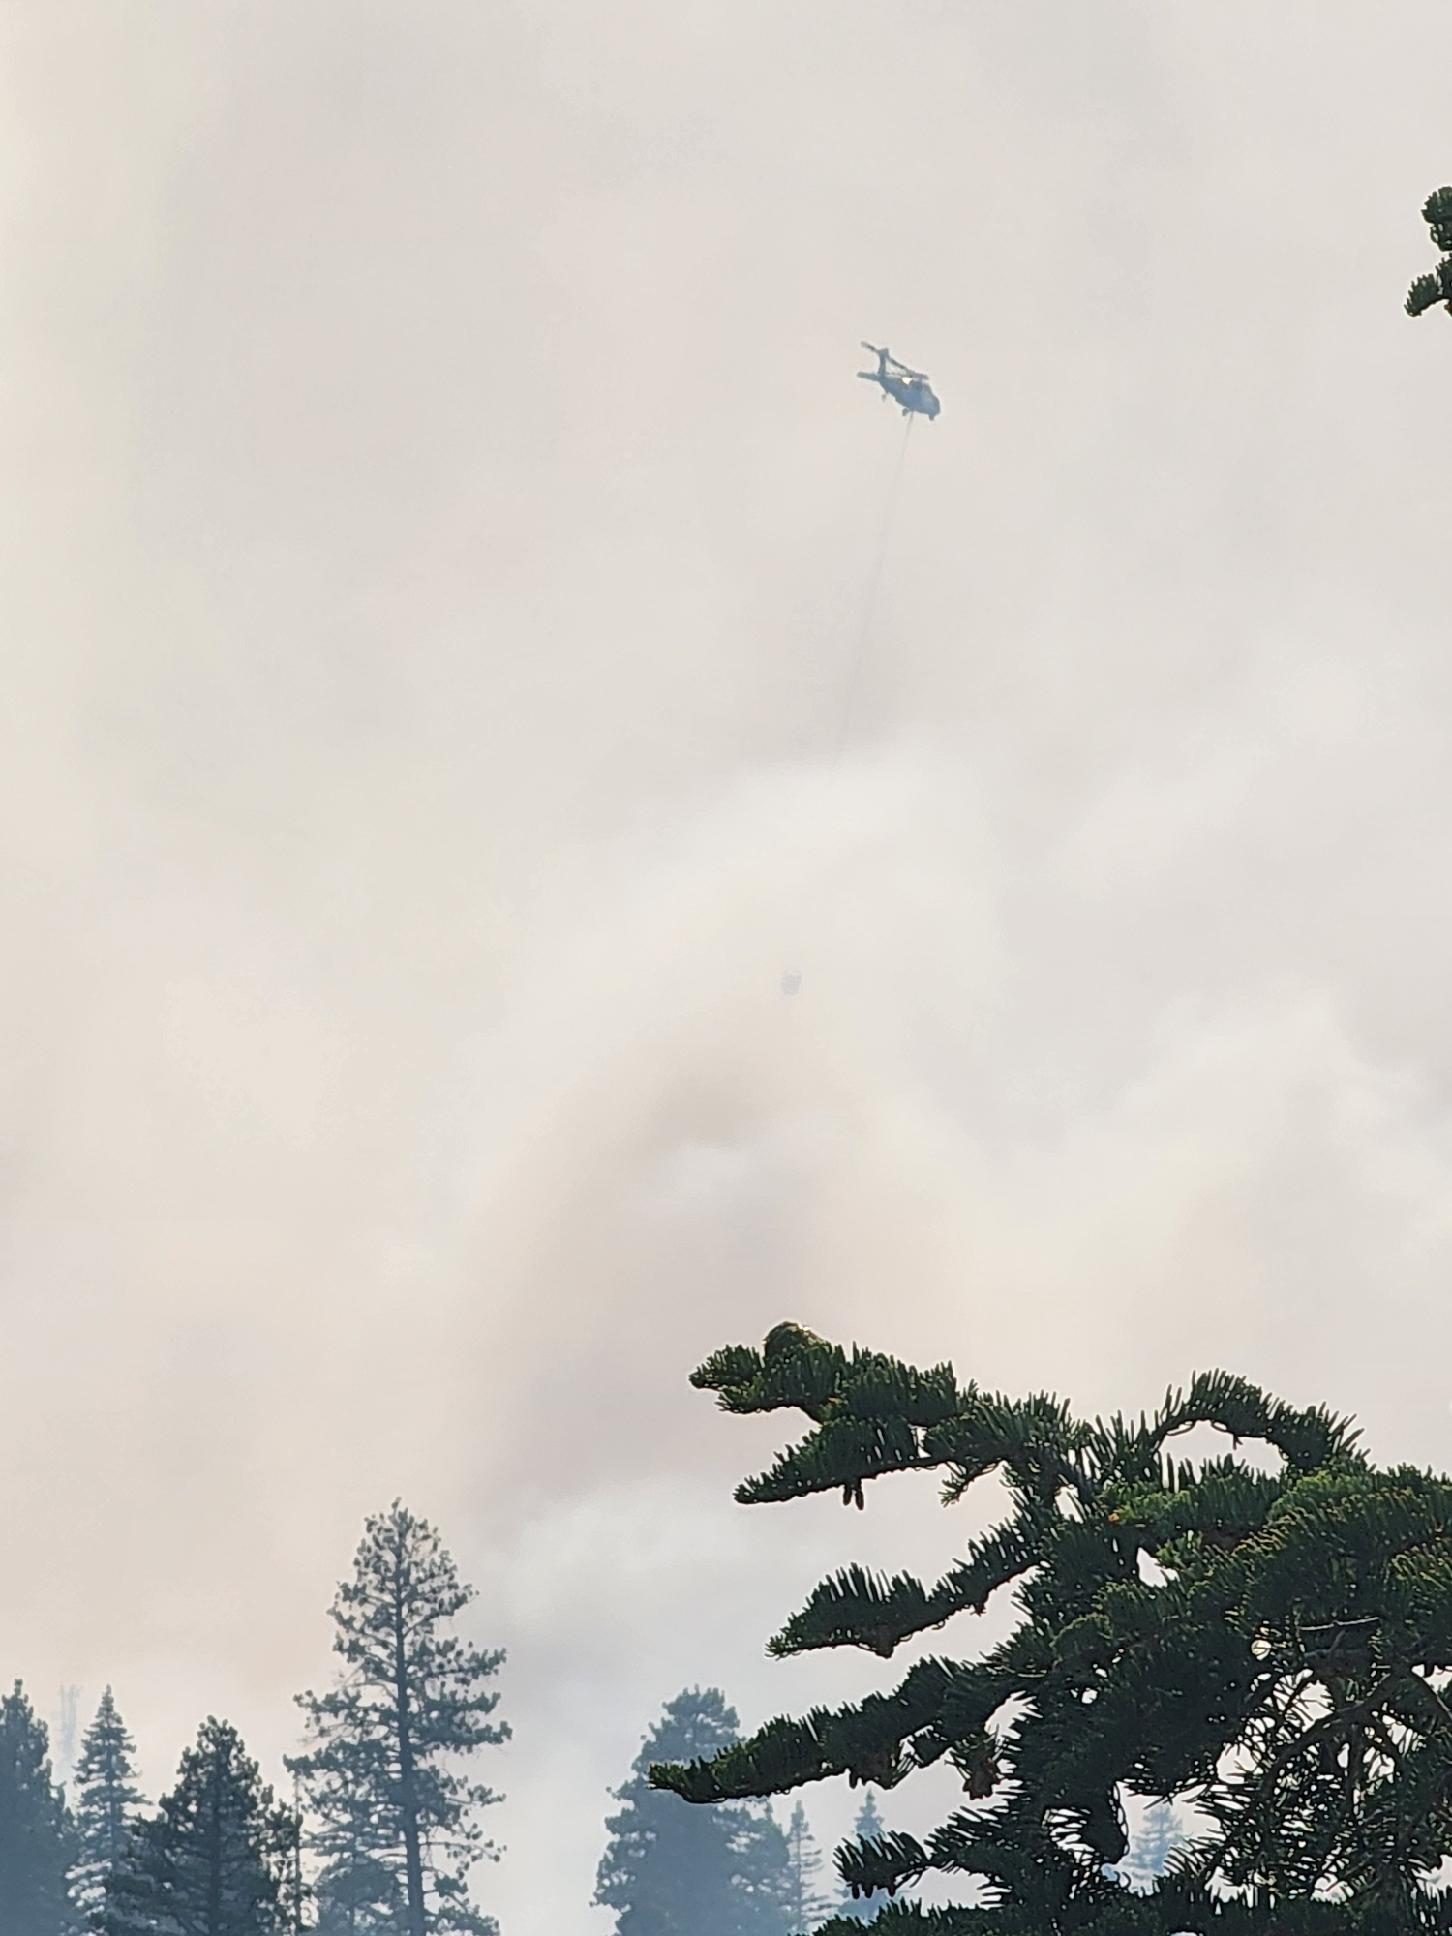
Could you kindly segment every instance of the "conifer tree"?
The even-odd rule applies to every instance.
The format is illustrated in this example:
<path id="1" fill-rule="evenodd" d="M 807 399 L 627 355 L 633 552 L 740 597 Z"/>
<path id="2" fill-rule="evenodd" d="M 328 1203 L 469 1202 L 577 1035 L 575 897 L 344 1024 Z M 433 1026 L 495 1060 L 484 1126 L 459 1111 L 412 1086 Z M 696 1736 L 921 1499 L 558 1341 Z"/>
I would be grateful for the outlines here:
<path id="1" fill-rule="evenodd" d="M 361 1850 L 334 1858 L 320 1873 L 314 1890 L 317 1906 L 315 1936 L 392 1936 L 406 1925 L 397 1874 Z"/>
<path id="2" fill-rule="evenodd" d="M 322 1865 L 315 1886 L 318 1936 L 389 1936 L 405 1927 L 403 1887 L 397 1870 L 373 1854 L 372 1805 L 368 1791 L 353 1780 L 351 1760 L 344 1756 L 340 1762 L 313 1766 L 309 1774 L 315 1823 L 310 1838 L 312 1850 Z"/>
<path id="3" fill-rule="evenodd" d="M 840 1850 L 837 1865 L 854 1894 L 889 1897 L 876 1928 L 954 1936 L 1388 1936 L 1452 1929 L 1452 1890 L 1438 1876 L 1452 1858 L 1452 1705 L 1443 1689 L 1452 1666 L 1452 1479 L 1409 1467 L 1375 1467 L 1350 1424 L 1320 1408 L 1294 1408 L 1223 1372 L 1205 1373 L 1146 1416 L 1083 1420 L 1048 1395 L 1012 1400 L 960 1382 L 947 1364 L 926 1371 L 783 1324 L 757 1350 L 730 1346 L 694 1374 L 733 1413 L 798 1409 L 808 1432 L 736 1495 L 747 1504 L 833 1491 L 860 1505 L 870 1482 L 900 1471 L 938 1471 L 950 1506 L 988 1474 L 1002 1480 L 1010 1510 L 933 1584 L 852 1566 L 820 1585 L 770 1645 L 777 1656 L 850 1645 L 886 1659 L 905 1641 L 1012 1592 L 1020 1622 L 978 1658 L 922 1657 L 890 1691 L 798 1720 L 780 1719 L 712 1756 L 652 1769 L 653 1784 L 701 1803 L 782 1793 L 835 1774 L 887 1788 L 938 1762 L 957 1770 L 965 1802 L 927 1841 L 896 1832 Z M 1192 1796 L 1205 1826 L 1143 1894 L 1125 1879 L 1125 1795 Z M 902 1887 L 932 1873 L 975 1880 L 976 1906 L 928 1910 L 891 1900 Z M 1191 1462 L 1171 1456 L 1176 1436 L 1208 1425 L 1231 1441 L 1230 1455 Z M 1280 1456 L 1271 1471 L 1238 1455 L 1241 1441 L 1259 1441 Z M 839 1918 L 819 1936 L 851 1936 L 852 1922 Z"/>
<path id="4" fill-rule="evenodd" d="M 615 1936 L 790 1936 L 786 1839 L 766 1808 L 741 1803 L 696 1812 L 650 1786 L 647 1770 L 661 1758 L 707 1758 L 739 1740 L 737 1717 L 719 1689 L 693 1688 L 675 1697 L 646 1738 L 628 1779 L 615 1794 L 621 1809 L 607 1820 L 610 1839 L 599 1866 L 594 1902 L 615 1912 Z"/>
<path id="5" fill-rule="evenodd" d="M 1134 1838 L 1126 1867 L 1137 1880 L 1150 1882 L 1167 1872 L 1174 1849 L 1185 1838 L 1173 1805 L 1160 1799 L 1146 1811 L 1139 1833 Z"/>
<path id="6" fill-rule="evenodd" d="M 497 1925 L 470 1906 L 467 1873 L 479 1859 L 495 1857 L 474 1816 L 501 1797 L 459 1772 L 459 1760 L 509 1737 L 508 1725 L 490 1720 L 500 1696 L 487 1687 L 505 1658 L 502 1651 L 475 1649 L 449 1629 L 476 1594 L 463 1584 L 435 1529 L 396 1502 L 388 1511 L 368 1519 L 351 1578 L 340 1587 L 332 1611 L 341 1675 L 332 1691 L 298 1697 L 307 1719 L 308 1749 L 288 1764 L 298 1776 L 319 1824 L 312 1841 L 325 1866 L 319 1889 L 331 1926 L 359 1936 L 373 1928 L 394 1928 L 403 1936 L 489 1936 Z"/>
<path id="7" fill-rule="evenodd" d="M 0 1700 L 0 1928 L 6 1936 L 69 1936 L 75 1924 L 67 1877 L 74 1851 L 73 1831 L 62 1795 L 52 1779 L 47 1731 L 17 1680 L 11 1693 Z"/>
<path id="8" fill-rule="evenodd" d="M 874 1793 L 869 1787 L 866 1791 L 855 1821 L 854 1832 L 856 1842 L 860 1844 L 878 1842 L 885 1833 L 885 1826 L 877 1806 Z M 849 1888 L 845 1886 L 835 1912 L 839 1918 L 862 1922 L 871 1920 L 877 1914 L 877 1906 L 866 1896 L 854 1896 Z"/>
<path id="9" fill-rule="evenodd" d="M 196 1745 L 182 1754 L 176 1786 L 162 1798 L 156 1814 L 137 1823 L 120 1863 L 109 1878 L 102 1927 L 108 1936 L 286 1936 L 288 1879 L 298 1830 L 294 1816 L 277 1804 L 233 1726 L 209 1717 L 199 1729 Z"/>
<path id="10" fill-rule="evenodd" d="M 119 1865 L 141 1806 L 141 1797 L 134 1781 L 134 1744 L 118 1712 L 111 1688 L 107 1685 L 94 1718 L 83 1739 L 74 1777 L 77 1859 L 71 1880 L 76 1903 L 91 1928 L 99 1928 L 109 1879 Z"/>
<path id="11" fill-rule="evenodd" d="M 830 1904 L 821 1892 L 817 1879 L 822 1863 L 821 1854 L 799 1797 L 794 1806 L 786 1832 L 787 1854 L 787 1923 L 792 1936 L 809 1936 L 829 1914 Z"/>
<path id="12" fill-rule="evenodd" d="M 1434 192 L 1424 204 L 1422 213 L 1430 231 L 1433 245 L 1443 253 L 1434 271 L 1418 276 L 1411 285 L 1405 304 L 1407 315 L 1415 317 L 1440 303 L 1452 314 L 1452 187 L 1443 187 Z"/>

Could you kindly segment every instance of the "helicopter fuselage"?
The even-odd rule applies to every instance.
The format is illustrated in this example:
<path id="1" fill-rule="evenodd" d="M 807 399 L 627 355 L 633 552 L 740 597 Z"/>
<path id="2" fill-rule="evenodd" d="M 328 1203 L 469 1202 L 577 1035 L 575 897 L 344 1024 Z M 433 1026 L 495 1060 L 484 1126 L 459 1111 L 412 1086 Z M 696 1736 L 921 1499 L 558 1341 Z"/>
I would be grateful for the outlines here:
<path id="1" fill-rule="evenodd" d="M 905 378 L 889 372 L 881 375 L 874 373 L 874 379 L 880 383 L 885 393 L 900 405 L 905 414 L 922 414 L 931 420 L 937 416 L 941 408 L 940 402 L 926 380 L 921 378 Z"/>
<path id="2" fill-rule="evenodd" d="M 925 376 L 903 364 L 887 350 L 864 341 L 862 346 L 872 352 L 879 361 L 876 370 L 858 372 L 860 379 L 876 382 L 881 388 L 885 398 L 890 397 L 897 402 L 905 415 L 920 414 L 932 420 L 940 413 L 941 405 Z"/>

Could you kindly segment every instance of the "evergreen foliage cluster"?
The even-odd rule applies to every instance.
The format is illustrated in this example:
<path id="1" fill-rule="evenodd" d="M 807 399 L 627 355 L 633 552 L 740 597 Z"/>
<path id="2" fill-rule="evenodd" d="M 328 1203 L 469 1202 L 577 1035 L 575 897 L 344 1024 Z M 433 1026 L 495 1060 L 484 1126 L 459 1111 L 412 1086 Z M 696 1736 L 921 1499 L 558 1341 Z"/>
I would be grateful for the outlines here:
<path id="1" fill-rule="evenodd" d="M 794 1325 L 778 1326 L 759 1351 L 732 1346 L 693 1375 L 729 1412 L 802 1411 L 811 1429 L 736 1495 L 745 1504 L 833 1491 L 860 1505 L 868 1482 L 894 1472 L 936 1471 L 949 1504 L 992 1473 L 1005 1485 L 1011 1510 L 934 1584 L 853 1567 L 822 1584 L 771 1645 L 777 1654 L 853 1646 L 880 1656 L 1009 1590 L 1022 1616 L 1008 1637 L 976 1658 L 922 1657 L 890 1692 L 768 1724 L 749 1740 L 652 1770 L 652 1782 L 695 1803 L 772 1796 L 836 1774 L 891 1790 L 914 1771 L 945 1761 L 959 1773 L 967 1801 L 925 1841 L 895 1832 L 846 1845 L 837 1862 L 854 1893 L 891 1899 L 875 1922 L 885 1936 L 927 1929 L 958 1936 L 1384 1936 L 1452 1928 L 1452 1895 L 1436 1881 L 1452 1838 L 1452 1482 L 1423 1471 L 1373 1466 L 1348 1423 L 1319 1408 L 1296 1409 L 1223 1372 L 1203 1375 L 1148 1416 L 1081 1420 L 1054 1397 L 1013 1400 L 959 1382 L 949 1365 L 921 1371 L 872 1351 L 845 1351 Z M 1126 1796 L 1191 1799 L 1205 1827 L 1144 1893 L 1115 1871 L 1127 1851 Z M 971 1879 L 975 1906 L 931 1911 L 891 1901 L 905 1885 L 932 1874 Z M 1230 1453 L 1196 1462 L 1173 1457 L 1173 1440 L 1199 1425 L 1226 1435 Z M 1279 1457 L 1274 1471 L 1242 1457 L 1241 1442 L 1258 1441 Z"/>
<path id="2" fill-rule="evenodd" d="M 610 1838 L 598 1871 L 595 1901 L 616 1913 L 616 1936 L 788 1936 L 787 1844 L 767 1808 L 740 1802 L 709 1811 L 692 1811 L 649 1785 L 648 1768 L 661 1757 L 707 1758 L 727 1748 L 738 1739 L 738 1719 L 718 1689 L 688 1689 L 670 1703 L 642 1746 L 629 1778 L 615 1794 L 621 1808 L 606 1821 Z"/>
<path id="3" fill-rule="evenodd" d="M 128 1847 L 109 1878 L 100 1926 L 105 1936 L 282 1936 L 288 1925 L 287 1891 L 298 1830 L 296 1819 L 277 1804 L 233 1726 L 210 1717 L 201 1725 L 195 1746 L 183 1753 L 176 1786 L 164 1796 L 156 1813 L 135 1824 Z"/>
<path id="4" fill-rule="evenodd" d="M 1452 187 L 1442 187 L 1434 192 L 1423 205 L 1422 213 L 1430 231 L 1433 244 L 1442 254 L 1435 270 L 1418 276 L 1410 286 L 1405 305 L 1407 314 L 1414 317 L 1441 303 L 1452 315 Z"/>
<path id="5" fill-rule="evenodd" d="M 831 1912 L 831 1904 L 820 1888 L 818 1880 L 822 1859 L 803 1804 L 799 1797 L 794 1806 L 786 1832 L 786 1923 L 790 1936 L 810 1936 Z"/>
<path id="6" fill-rule="evenodd" d="M 0 1912 L 0 1926 L 7 1936 L 70 1936 L 73 1920 L 68 1878 L 75 1851 L 74 1831 L 61 1791 L 52 1778 L 48 1731 L 36 1714 L 19 1681 L 0 1702 Z"/>
<path id="7" fill-rule="evenodd" d="M 690 1688 L 671 1701 L 645 1739 L 630 1776 L 616 1794 L 620 1809 L 606 1820 L 609 1839 L 598 1872 L 595 1903 L 613 1911 L 616 1936 L 809 1936 L 835 1914 L 856 1915 L 856 1902 L 845 1890 L 835 1902 L 820 1885 L 822 1858 L 803 1806 L 799 1801 L 784 1833 L 766 1804 L 734 1800 L 706 1810 L 692 1809 L 650 1783 L 650 1768 L 662 1760 L 707 1760 L 739 1742 L 738 1717 L 719 1689 Z M 859 1834 L 881 1829 L 870 1796 L 859 1820 Z"/>
<path id="8" fill-rule="evenodd" d="M 490 1936 L 496 1924 L 470 1907 L 466 1874 L 477 1860 L 498 1854 L 477 1826 L 476 1813 L 501 1797 L 460 1773 L 460 1762 L 480 1748 L 508 1740 L 510 1728 L 491 1719 L 500 1697 L 488 1686 L 504 1660 L 502 1652 L 473 1649 L 449 1629 L 473 1598 L 434 1529 L 396 1502 L 389 1511 L 368 1519 L 351 1580 L 341 1586 L 331 1613 L 343 1671 L 333 1690 L 300 1696 L 309 1735 L 308 1751 L 288 1765 L 297 1774 L 320 1822 L 317 1846 L 324 1859 L 320 1927 L 364 1936 L 371 1929 L 397 1929 L 406 1936 Z"/>
<path id="9" fill-rule="evenodd" d="M 882 1840 L 886 1830 L 873 1793 L 869 1788 L 865 1795 L 855 1821 L 855 1840 L 858 1845 L 874 1844 Z M 839 1921 L 869 1922 L 875 1918 L 878 1906 L 867 1895 L 854 1893 L 850 1886 L 844 1886 L 835 1912 Z"/>
<path id="10" fill-rule="evenodd" d="M 99 1928 L 111 1879 L 129 1851 L 132 1833 L 142 1809 L 142 1798 L 135 1780 L 135 1745 L 119 1713 L 111 1688 L 107 1685 L 92 1724 L 86 1732 L 75 1769 L 75 1819 L 79 1853 L 72 1874 L 72 1890 L 77 1907 L 89 1928 Z"/>

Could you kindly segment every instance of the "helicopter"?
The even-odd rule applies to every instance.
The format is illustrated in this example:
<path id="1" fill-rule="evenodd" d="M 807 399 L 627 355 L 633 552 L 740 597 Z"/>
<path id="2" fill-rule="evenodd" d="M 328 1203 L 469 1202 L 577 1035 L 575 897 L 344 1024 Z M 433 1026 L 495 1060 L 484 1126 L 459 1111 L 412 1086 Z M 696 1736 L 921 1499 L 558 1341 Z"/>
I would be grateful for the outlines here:
<path id="1" fill-rule="evenodd" d="M 925 374 L 911 369 L 892 356 L 891 351 L 865 342 L 861 344 L 879 359 L 876 371 L 857 372 L 859 378 L 880 384 L 885 401 L 890 395 L 901 407 L 904 415 L 921 414 L 932 420 L 940 413 L 941 405 Z"/>

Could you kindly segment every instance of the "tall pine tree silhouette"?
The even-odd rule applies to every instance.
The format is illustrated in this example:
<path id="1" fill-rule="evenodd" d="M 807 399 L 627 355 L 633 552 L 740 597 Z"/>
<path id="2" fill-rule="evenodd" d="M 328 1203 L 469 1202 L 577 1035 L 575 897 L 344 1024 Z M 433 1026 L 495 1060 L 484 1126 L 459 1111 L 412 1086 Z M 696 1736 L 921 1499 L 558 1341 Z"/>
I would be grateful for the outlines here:
<path id="1" fill-rule="evenodd" d="M 74 1774 L 75 1815 L 78 1850 L 71 1881 L 76 1902 L 90 1928 L 100 1929 L 109 1879 L 120 1864 L 142 1804 L 134 1779 L 134 1744 L 118 1712 L 111 1688 L 107 1685 L 93 1721 L 84 1734 Z"/>
<path id="2" fill-rule="evenodd" d="M 108 1936 L 284 1936 L 286 1891 L 297 1831 L 294 1816 L 277 1804 L 233 1726 L 211 1717 L 200 1728 L 195 1746 L 182 1754 L 176 1786 L 162 1798 L 156 1814 L 139 1822 L 109 1883 L 102 1927 Z"/>
<path id="3" fill-rule="evenodd" d="M 788 1900 L 787 1919 L 792 1936 L 809 1936 L 830 1912 L 831 1905 L 820 1889 L 817 1878 L 822 1866 L 822 1858 L 802 1802 L 797 1799 L 786 1831 Z"/>
<path id="4" fill-rule="evenodd" d="M 746 1803 L 696 1810 L 650 1787 L 650 1766 L 663 1759 L 692 1761 L 715 1754 L 739 1739 L 737 1716 L 718 1689 L 696 1689 L 677 1695 L 645 1740 L 628 1779 L 615 1795 L 622 1807 L 606 1821 L 610 1838 L 598 1872 L 595 1903 L 615 1911 L 617 1936 L 791 1936 L 786 1841 L 766 1807 Z"/>
<path id="5" fill-rule="evenodd" d="M 11 1693 L 0 1700 L 0 1928 L 6 1936 L 67 1936 L 75 1923 L 67 1877 L 74 1850 L 73 1831 L 62 1795 L 52 1779 L 47 1732 L 17 1680 Z"/>
<path id="6" fill-rule="evenodd" d="M 490 1720 L 500 1696 L 487 1687 L 505 1658 L 502 1651 L 476 1649 L 449 1630 L 473 1597 L 434 1528 L 398 1503 L 367 1520 L 351 1577 L 340 1588 L 331 1611 L 342 1674 L 331 1692 L 297 1697 L 307 1717 L 308 1747 L 287 1765 L 299 1778 L 318 1824 L 312 1841 L 325 1866 L 319 1887 L 330 1928 L 352 1933 L 387 1927 L 408 1936 L 489 1936 L 497 1926 L 469 1903 L 467 1875 L 477 1860 L 498 1854 L 477 1825 L 476 1812 L 501 1798 L 459 1771 L 461 1759 L 510 1737 L 508 1725 Z"/>

